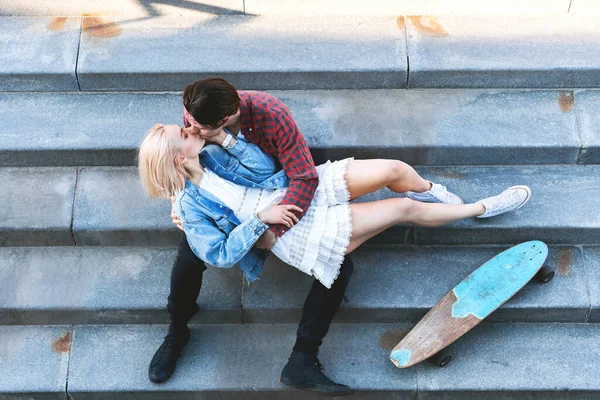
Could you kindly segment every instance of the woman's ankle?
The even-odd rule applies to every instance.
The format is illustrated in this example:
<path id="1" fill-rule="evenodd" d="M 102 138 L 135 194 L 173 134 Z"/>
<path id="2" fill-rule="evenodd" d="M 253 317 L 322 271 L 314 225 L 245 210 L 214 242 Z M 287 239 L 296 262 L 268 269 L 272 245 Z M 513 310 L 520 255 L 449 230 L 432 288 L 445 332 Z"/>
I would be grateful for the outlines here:
<path id="1" fill-rule="evenodd" d="M 423 181 L 416 183 L 414 188 L 409 191 L 411 191 L 417 193 L 421 193 L 429 191 L 433 186 L 433 183 L 429 181 L 423 180 Z"/>

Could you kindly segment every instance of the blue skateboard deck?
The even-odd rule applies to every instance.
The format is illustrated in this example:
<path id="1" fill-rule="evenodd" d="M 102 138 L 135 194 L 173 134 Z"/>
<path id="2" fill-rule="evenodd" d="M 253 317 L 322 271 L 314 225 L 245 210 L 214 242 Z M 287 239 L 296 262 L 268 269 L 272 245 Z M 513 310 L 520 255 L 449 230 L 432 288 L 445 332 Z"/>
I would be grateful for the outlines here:
<path id="1" fill-rule="evenodd" d="M 513 296 L 534 277 L 543 265 L 548 255 L 548 247 L 542 241 L 530 241 L 515 246 L 499 254 L 474 271 L 451 291 L 427 313 L 391 352 L 390 359 L 398 368 L 407 368 L 429 358 L 455 341 L 479 323 Z"/>

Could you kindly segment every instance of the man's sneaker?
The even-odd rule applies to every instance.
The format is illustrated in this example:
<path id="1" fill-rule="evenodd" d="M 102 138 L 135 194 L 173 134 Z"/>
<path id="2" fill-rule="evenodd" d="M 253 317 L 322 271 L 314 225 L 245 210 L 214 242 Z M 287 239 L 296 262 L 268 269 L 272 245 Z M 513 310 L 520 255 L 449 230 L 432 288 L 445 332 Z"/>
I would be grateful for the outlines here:
<path id="1" fill-rule="evenodd" d="M 514 211 L 522 207 L 531 197 L 531 191 L 529 187 L 525 186 L 513 186 L 496 196 L 486 198 L 477 202 L 478 203 L 482 203 L 486 209 L 485 213 L 476 218 L 487 218 L 502 214 L 507 212 Z"/>
<path id="2" fill-rule="evenodd" d="M 159 348 L 151 361 L 148 372 L 149 378 L 153 383 L 161 383 L 167 381 L 174 371 L 175 371 L 176 363 L 184 346 L 187 344 L 190 338 L 190 331 L 188 327 L 177 332 L 171 327 L 161 346 Z"/>
<path id="3" fill-rule="evenodd" d="M 333 396 L 350 395 L 352 392 L 348 386 L 335 383 L 322 373 L 323 368 L 318 359 L 301 352 L 293 351 L 288 362 L 284 368 L 281 375 L 280 382 L 293 387 L 306 390 L 310 390 L 324 395 Z"/>
<path id="4" fill-rule="evenodd" d="M 406 192 L 406 196 L 411 199 L 417 201 L 431 203 L 456 204 L 464 204 L 463 200 L 458 196 L 448 191 L 446 187 L 442 185 L 438 184 L 432 183 L 432 188 L 425 192 L 414 192 L 410 191 Z"/>

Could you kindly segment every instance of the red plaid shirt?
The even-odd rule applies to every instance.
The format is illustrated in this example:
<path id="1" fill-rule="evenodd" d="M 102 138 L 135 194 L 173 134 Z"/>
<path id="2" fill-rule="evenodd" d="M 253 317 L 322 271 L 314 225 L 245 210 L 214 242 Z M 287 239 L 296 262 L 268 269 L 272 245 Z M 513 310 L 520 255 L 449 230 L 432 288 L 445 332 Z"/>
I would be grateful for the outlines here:
<path id="1" fill-rule="evenodd" d="M 290 182 L 285 196 L 280 204 L 292 204 L 302 208 L 303 213 L 294 212 L 300 219 L 308 209 L 318 185 L 318 176 L 311 153 L 303 136 L 286 105 L 274 96 L 266 93 L 251 91 L 238 91 L 240 98 L 241 122 L 241 132 L 248 141 L 255 144 L 264 152 L 274 158 L 278 159 Z M 279 238 L 290 228 L 280 224 L 269 227 Z M 189 128 L 190 122 L 184 112 L 184 126 Z"/>

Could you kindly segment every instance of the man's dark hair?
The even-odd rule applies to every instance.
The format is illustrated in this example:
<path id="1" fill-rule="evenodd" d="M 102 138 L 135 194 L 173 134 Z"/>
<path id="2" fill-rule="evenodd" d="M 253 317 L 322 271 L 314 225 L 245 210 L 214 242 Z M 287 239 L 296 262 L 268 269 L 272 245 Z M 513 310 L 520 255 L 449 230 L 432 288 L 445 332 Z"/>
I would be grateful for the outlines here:
<path id="1" fill-rule="evenodd" d="M 218 127 L 220 122 L 226 117 L 235 114 L 239 108 L 240 104 L 240 98 L 235 88 L 225 80 L 221 78 L 210 78 L 191 83 L 185 87 L 183 93 L 183 103 L 185 108 L 194 118 L 198 123 L 207 127 L 214 129 Z"/>

